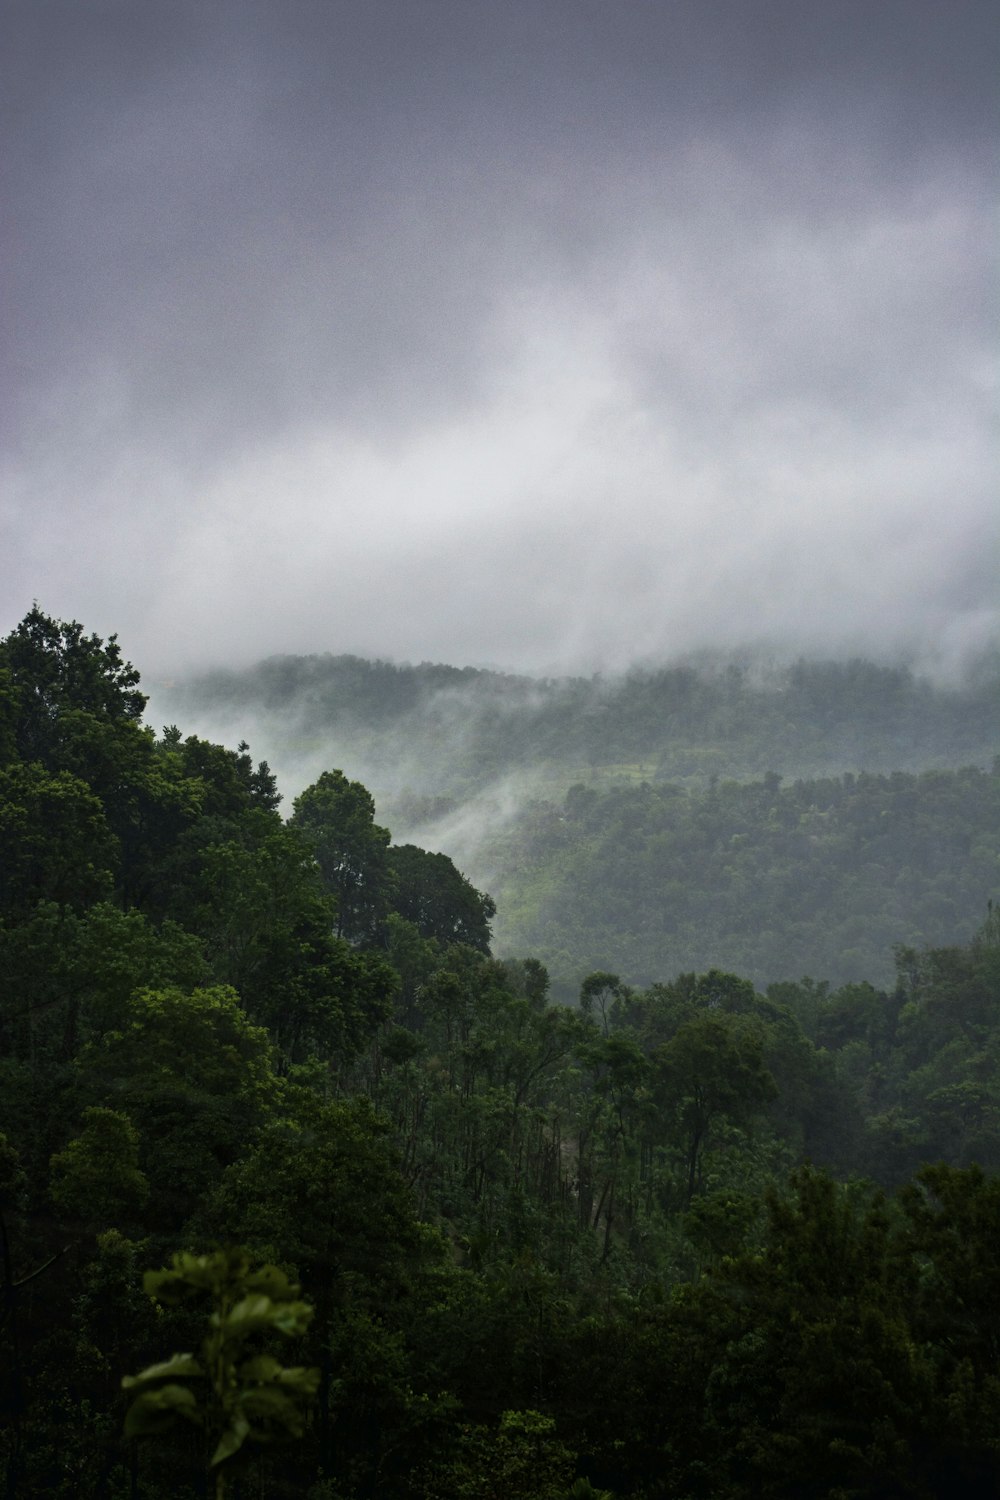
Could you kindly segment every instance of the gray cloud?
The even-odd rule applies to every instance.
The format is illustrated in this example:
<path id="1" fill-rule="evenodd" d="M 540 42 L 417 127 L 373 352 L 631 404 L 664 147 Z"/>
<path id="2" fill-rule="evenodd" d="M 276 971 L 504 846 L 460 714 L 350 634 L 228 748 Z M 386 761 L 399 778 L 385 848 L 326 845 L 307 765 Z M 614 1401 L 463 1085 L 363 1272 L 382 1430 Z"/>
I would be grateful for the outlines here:
<path id="1" fill-rule="evenodd" d="M 790 3 L 389 3 L 32 3 L 3 4 L 9 232 L 1 508 L 3 629 L 31 603 L 112 631 L 148 670 L 286 651 L 329 650 L 540 668 L 618 665 L 709 645 L 909 654 L 946 671 L 997 636 L 996 347 L 989 306 L 995 236 L 996 31 L 988 4 L 909 0 L 806 6 Z"/>

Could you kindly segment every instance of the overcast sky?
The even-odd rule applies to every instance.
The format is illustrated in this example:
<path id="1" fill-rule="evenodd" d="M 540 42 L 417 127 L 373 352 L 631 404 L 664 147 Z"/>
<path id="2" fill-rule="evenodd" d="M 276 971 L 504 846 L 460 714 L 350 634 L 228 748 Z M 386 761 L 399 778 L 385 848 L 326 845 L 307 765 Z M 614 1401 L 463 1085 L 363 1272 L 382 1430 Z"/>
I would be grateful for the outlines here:
<path id="1" fill-rule="evenodd" d="M 906 656 L 944 668 L 1000 638 L 996 281 L 1000 32 L 993 0 L 166 0 L 0 0 L 3 189 L 0 504 L 0 630 L 9 630 L 31 605 L 119 638 L 145 675 L 284 652 L 332 651 L 534 670 L 612 668 L 710 646 Z"/>

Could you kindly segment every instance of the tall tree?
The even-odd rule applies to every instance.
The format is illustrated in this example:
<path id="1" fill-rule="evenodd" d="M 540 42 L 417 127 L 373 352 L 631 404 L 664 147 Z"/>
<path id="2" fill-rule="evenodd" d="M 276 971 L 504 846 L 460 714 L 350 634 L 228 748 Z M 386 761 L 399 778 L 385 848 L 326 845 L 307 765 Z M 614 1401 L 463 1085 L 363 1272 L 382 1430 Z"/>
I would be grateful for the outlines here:
<path id="1" fill-rule="evenodd" d="M 762 1038 L 758 1027 L 740 1017 L 710 1011 L 682 1024 L 674 1037 L 657 1051 L 654 1060 L 658 1098 L 664 1111 L 675 1113 L 683 1144 L 684 1172 L 683 1204 L 688 1207 L 700 1183 L 702 1157 L 715 1126 L 722 1118 L 745 1124 L 777 1094 L 774 1081 L 764 1062 Z"/>
<path id="2" fill-rule="evenodd" d="M 62 622 L 46 616 L 35 604 L 20 624 L 0 644 L 0 668 L 6 668 L 14 691 L 15 737 L 18 752 L 25 761 L 38 760 L 49 765 L 58 746 L 61 719 L 68 710 L 79 710 L 107 723 L 122 721 L 138 725 L 147 701 L 139 689 L 139 673 L 124 659 L 114 634 L 105 642 L 94 634 L 87 636 L 78 622 Z"/>
<path id="3" fill-rule="evenodd" d="M 445 944 L 463 943 L 485 953 L 489 953 L 491 936 L 490 922 L 496 913 L 496 905 L 490 896 L 476 890 L 445 854 L 429 852 L 409 844 L 392 847 L 389 853 L 389 866 L 396 880 L 391 902 L 394 910 L 407 921 L 413 924 L 423 938 L 434 938 Z"/>
<path id="4" fill-rule="evenodd" d="M 294 801 L 290 824 L 304 832 L 310 840 L 326 886 L 337 902 L 336 935 L 357 942 L 373 941 L 384 915 L 390 910 L 393 881 L 388 852 L 390 833 L 375 823 L 375 801 L 362 783 L 350 781 L 341 770 L 326 771 Z"/>

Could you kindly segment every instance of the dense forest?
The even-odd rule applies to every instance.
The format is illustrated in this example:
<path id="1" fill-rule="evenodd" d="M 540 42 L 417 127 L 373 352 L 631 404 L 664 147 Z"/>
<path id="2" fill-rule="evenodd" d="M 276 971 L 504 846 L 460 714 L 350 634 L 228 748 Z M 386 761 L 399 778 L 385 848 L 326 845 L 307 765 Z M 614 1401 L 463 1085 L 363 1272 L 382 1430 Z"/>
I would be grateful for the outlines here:
<path id="1" fill-rule="evenodd" d="M 572 780 L 556 800 L 500 833 L 531 868 L 518 921 L 542 922 L 547 889 L 577 877 L 572 936 L 590 967 L 570 1005 L 556 1002 L 539 951 L 496 959 L 491 942 L 507 891 L 479 892 L 447 855 L 393 839 L 351 763 L 323 767 L 283 816 L 274 773 L 248 749 L 145 724 L 140 678 L 118 647 L 34 610 L 0 645 L 0 1417 L 0 1471 L 7 1496 L 163 1500 L 219 1494 L 340 1500 L 552 1500 L 600 1495 L 645 1500 L 995 1495 L 1000 1485 L 1000 922 L 997 908 L 997 771 L 947 769 L 996 739 L 988 696 L 949 730 L 932 693 L 924 719 L 947 767 L 883 767 L 784 785 L 775 760 L 744 781 L 623 786 Z M 711 963 L 663 970 L 643 933 L 715 901 L 720 939 Z M 829 909 L 831 935 L 814 962 L 781 964 L 800 904 Z M 862 972 L 874 933 L 898 918 L 892 973 Z M 943 909 L 965 938 L 928 944 L 922 924 Z M 916 867 L 930 871 L 922 916 L 903 902 Z M 829 983 L 831 954 L 854 933 L 848 979 Z M 631 896 L 600 886 L 619 850 Z M 725 947 L 726 916 L 746 910 L 744 946 Z M 668 879 L 670 907 L 643 906 L 643 885 Z M 643 956 L 618 973 L 618 924 Z M 858 848 L 871 875 L 844 907 Z M 824 734 L 798 706 L 804 739 Z"/>
<path id="2" fill-rule="evenodd" d="M 238 738 L 251 722 L 285 781 L 300 786 L 328 765 L 350 766 L 372 789 L 382 816 L 398 835 L 449 853 L 497 899 L 496 948 L 500 954 L 530 953 L 547 963 L 556 997 L 571 1002 L 588 971 L 609 967 L 637 986 L 669 974 L 721 965 L 763 984 L 806 974 L 838 984 L 864 979 L 891 986 L 894 946 L 968 942 L 1000 881 L 1000 787 L 995 760 L 1000 742 L 1000 662 L 987 658 L 959 684 L 935 685 L 908 670 L 865 662 L 734 663 L 716 659 L 611 678 L 537 680 L 429 664 L 413 667 L 343 656 L 276 657 L 243 671 L 215 672 L 154 690 L 157 703 Z"/>
<path id="3" fill-rule="evenodd" d="M 987 898 L 1000 889 L 1000 757 L 990 771 L 974 768 L 880 775 L 864 773 L 782 785 L 776 773 L 752 782 L 722 781 L 701 791 L 660 783 L 598 791 L 576 783 L 560 803 L 531 800 L 482 846 L 481 857 L 495 873 L 490 885 L 505 915 L 500 935 L 505 947 L 533 952 L 549 966 L 560 993 L 595 966 L 613 967 L 633 982 L 647 984 L 660 975 L 713 964 L 734 969 L 763 985 L 788 975 L 812 974 L 837 984 L 864 979 L 891 985 L 893 947 L 971 940 Z"/>
<path id="4" fill-rule="evenodd" d="M 716 657 L 614 677 L 540 679 L 429 663 L 413 666 L 349 656 L 275 657 L 243 670 L 220 670 L 153 684 L 153 699 L 164 712 L 242 734 L 251 722 L 274 748 L 274 758 L 292 778 L 333 751 L 337 763 L 363 768 L 369 785 L 405 831 L 509 776 L 562 795 L 576 780 L 595 787 L 645 780 L 703 786 L 713 777 L 759 779 L 770 772 L 786 778 L 817 779 L 852 772 L 922 771 L 991 763 L 1000 742 L 1000 657 L 985 657 L 960 683 L 937 685 L 907 669 L 864 661 L 735 662 Z"/>

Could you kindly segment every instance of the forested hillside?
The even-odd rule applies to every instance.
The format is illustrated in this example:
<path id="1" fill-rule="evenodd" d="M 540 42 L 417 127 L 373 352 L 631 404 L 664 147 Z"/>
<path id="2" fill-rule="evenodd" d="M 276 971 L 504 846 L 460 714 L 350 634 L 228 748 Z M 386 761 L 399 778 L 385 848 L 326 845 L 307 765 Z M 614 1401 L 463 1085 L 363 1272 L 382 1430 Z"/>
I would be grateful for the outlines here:
<path id="1" fill-rule="evenodd" d="M 241 735 L 250 716 L 272 759 L 299 785 L 327 764 L 343 765 L 365 780 L 397 834 L 444 850 L 499 899 L 498 952 L 541 956 L 562 999 L 571 998 L 588 969 L 611 966 L 631 983 L 646 984 L 666 973 L 717 966 L 736 969 L 761 984 L 805 974 L 837 984 L 863 977 L 890 984 L 893 946 L 968 942 L 988 899 L 1000 895 L 1000 825 L 996 760 L 1000 745 L 1000 669 L 990 660 L 962 685 L 935 686 L 905 670 L 862 661 L 741 666 L 716 660 L 613 679 L 535 680 L 470 669 L 318 656 L 275 658 L 243 672 L 219 672 L 174 686 L 161 702 Z"/>
<path id="2" fill-rule="evenodd" d="M 580 1500 L 602 1494 L 644 1500 L 995 1495 L 1000 1474 L 1000 920 L 994 907 L 958 911 L 971 936 L 947 947 L 902 944 L 889 983 L 800 981 L 793 972 L 764 989 L 745 973 L 659 971 L 635 985 L 597 961 L 570 1005 L 555 1004 L 539 957 L 493 958 L 494 903 L 441 854 L 393 841 L 363 783 L 331 764 L 294 798 L 287 820 L 268 764 L 178 728 L 146 729 L 139 678 L 118 647 L 34 610 L 0 645 L 0 1417 L 0 1470 L 8 1497 L 191 1500 L 206 1493 L 334 1500 Z M 774 827 L 774 859 L 799 839 L 814 847 L 817 875 L 890 808 L 879 851 L 884 883 L 900 877 L 911 823 L 934 845 L 951 829 L 954 880 L 970 858 L 969 829 L 978 819 L 983 870 L 995 856 L 996 773 L 962 772 L 784 788 L 778 783 L 600 793 L 576 788 L 552 820 L 598 853 L 627 826 L 634 794 L 643 824 L 682 806 L 670 843 L 688 826 L 692 867 L 713 797 L 749 828 Z M 536 820 L 542 854 L 556 837 Z"/>
<path id="3" fill-rule="evenodd" d="M 936 686 L 904 669 L 864 661 L 745 665 L 710 658 L 695 665 L 635 671 L 624 677 L 541 679 L 426 663 L 416 666 L 330 655 L 272 658 L 244 671 L 221 671 L 153 686 L 154 701 L 162 712 L 243 732 L 253 723 L 290 777 L 326 757 L 358 769 L 387 808 L 398 798 L 400 814 L 411 826 L 444 809 L 409 805 L 404 796 L 461 801 L 508 776 L 528 777 L 563 792 L 578 779 L 595 785 L 640 779 L 706 783 L 711 776 L 757 779 L 768 772 L 799 779 L 862 771 L 878 773 L 991 764 L 1000 743 L 1000 661 L 989 659 L 962 685 Z"/>
<path id="4" fill-rule="evenodd" d="M 503 915 L 498 940 L 513 951 L 533 951 L 549 965 L 556 980 L 576 982 L 589 968 L 609 964 L 635 983 L 648 984 L 658 975 L 714 965 L 734 969 L 761 984 L 808 973 L 836 984 L 864 978 L 891 983 L 893 946 L 968 942 L 987 900 L 1000 893 L 1000 762 L 997 757 L 992 769 L 856 775 L 783 785 L 776 774 L 747 784 L 727 780 L 701 791 L 656 783 L 601 791 L 577 783 L 559 804 L 532 801 L 481 852 Z"/>

